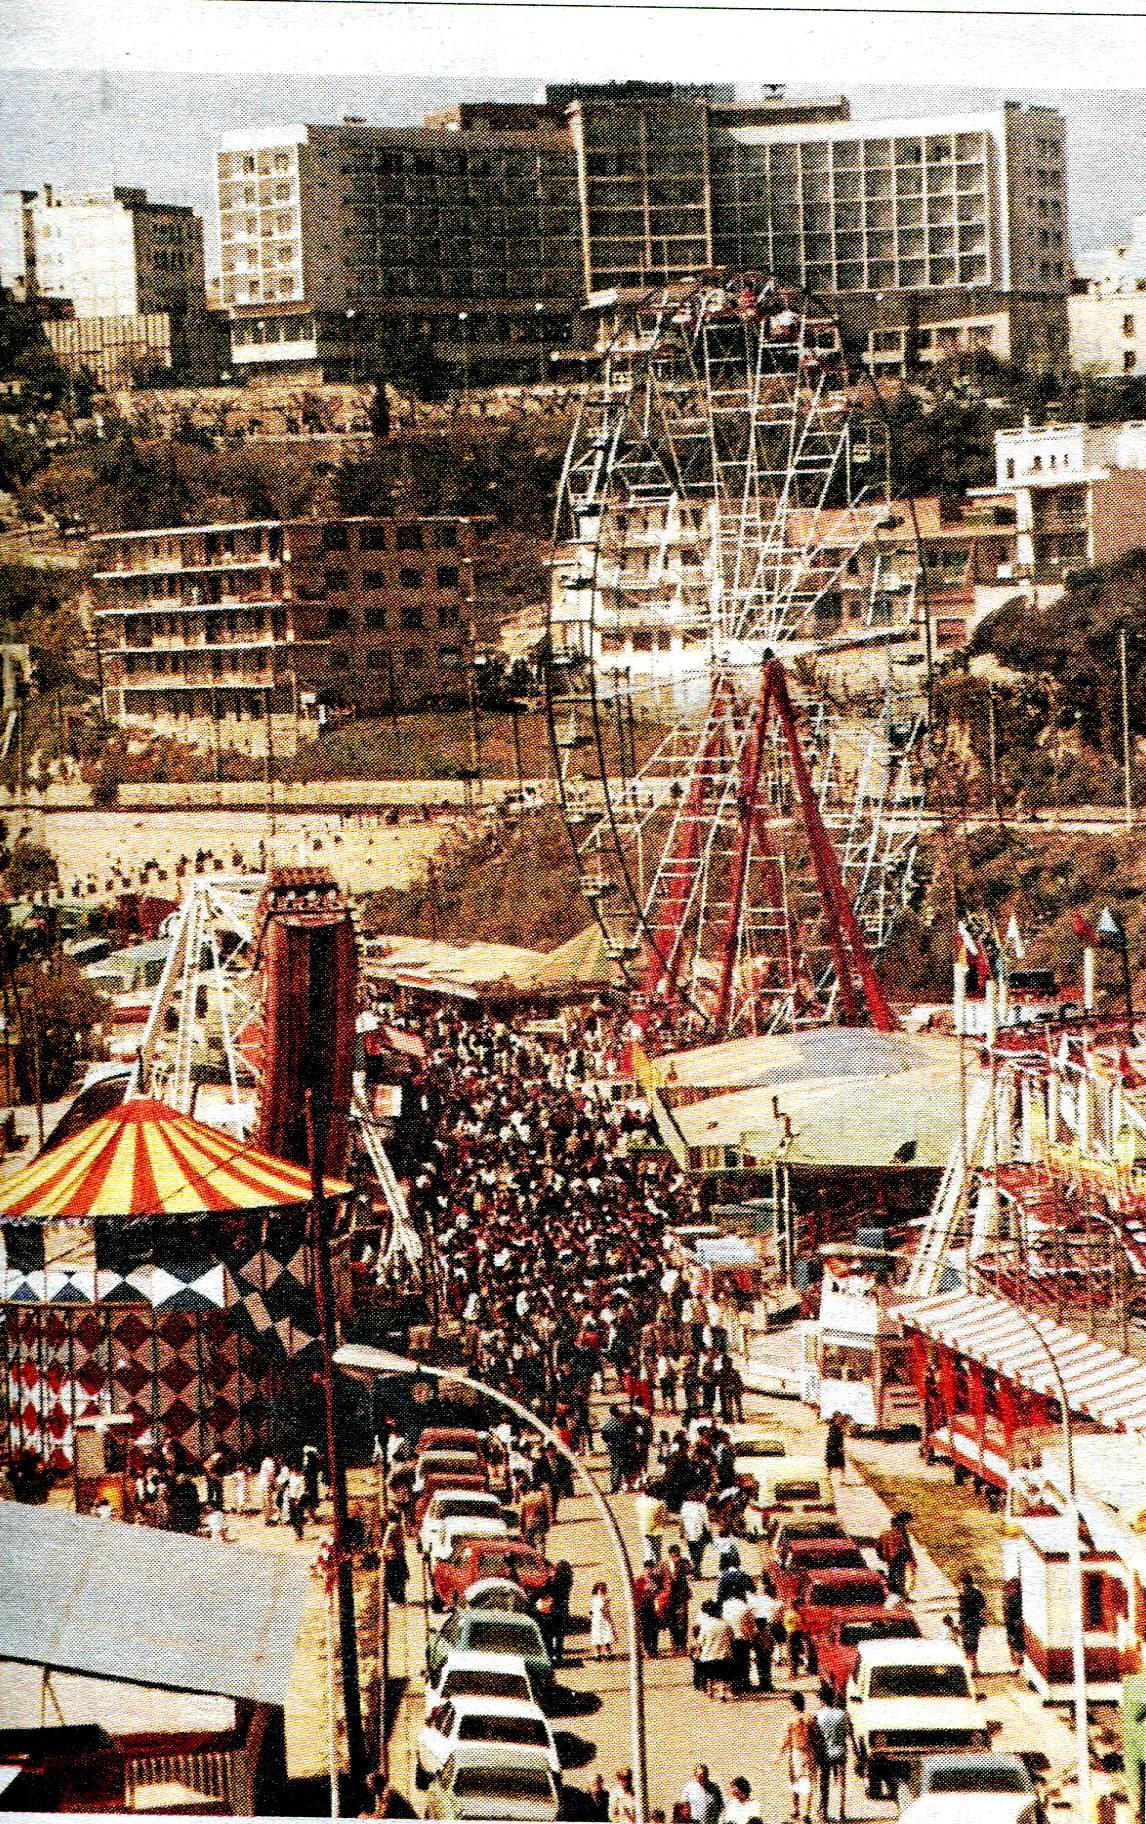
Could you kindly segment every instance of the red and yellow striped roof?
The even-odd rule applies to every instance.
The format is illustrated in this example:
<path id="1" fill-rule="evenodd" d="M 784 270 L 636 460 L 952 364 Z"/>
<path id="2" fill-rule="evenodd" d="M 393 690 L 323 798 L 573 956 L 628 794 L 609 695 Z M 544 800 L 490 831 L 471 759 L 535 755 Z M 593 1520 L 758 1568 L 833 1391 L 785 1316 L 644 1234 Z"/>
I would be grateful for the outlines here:
<path id="1" fill-rule="evenodd" d="M 137 1098 L 124 1103 L 71 1138 L 52 1148 L 0 1185 L 0 1220 L 37 1220 L 190 1215 L 206 1213 L 235 1214 L 307 1203 L 311 1194 L 310 1171 L 243 1143 L 221 1130 L 177 1112 L 152 1098 Z M 342 1196 L 351 1188 L 341 1181 L 326 1179 L 327 1195 Z"/>

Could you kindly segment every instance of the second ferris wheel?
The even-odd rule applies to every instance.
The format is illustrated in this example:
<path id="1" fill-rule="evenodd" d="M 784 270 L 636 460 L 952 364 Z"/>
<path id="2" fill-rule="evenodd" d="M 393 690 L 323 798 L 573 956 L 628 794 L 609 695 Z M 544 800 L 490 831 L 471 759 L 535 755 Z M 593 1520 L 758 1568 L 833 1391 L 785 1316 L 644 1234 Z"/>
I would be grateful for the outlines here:
<path id="1" fill-rule="evenodd" d="M 913 513 L 892 503 L 887 426 L 871 383 L 850 373 L 837 322 L 806 293 L 760 274 L 721 274 L 651 292 L 621 313 L 586 390 L 564 467 L 557 514 L 548 647 L 548 707 L 559 790 L 583 884 L 611 954 L 624 968 L 644 1023 L 710 1037 L 828 1020 L 892 1022 L 873 964 L 911 890 L 922 799 L 922 738 L 926 727 L 927 645 L 920 557 Z"/>

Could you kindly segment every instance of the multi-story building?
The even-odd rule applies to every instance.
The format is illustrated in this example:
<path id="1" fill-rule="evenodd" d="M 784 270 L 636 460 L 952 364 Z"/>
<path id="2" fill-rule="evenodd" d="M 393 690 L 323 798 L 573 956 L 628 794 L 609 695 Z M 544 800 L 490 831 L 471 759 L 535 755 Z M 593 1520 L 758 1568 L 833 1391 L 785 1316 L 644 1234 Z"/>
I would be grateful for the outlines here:
<path id="1" fill-rule="evenodd" d="M 436 357 L 470 380 L 508 372 L 532 379 L 545 374 L 546 350 L 569 342 L 580 297 L 580 233 L 576 174 L 568 133 L 558 120 L 537 126 L 534 109 L 524 130 L 499 130 L 479 115 L 463 128 L 381 129 L 351 119 L 338 126 L 301 126 L 225 138 L 217 169 L 223 303 L 232 316 L 233 361 L 237 368 L 321 366 L 328 376 L 356 377 L 377 359 L 379 341 L 391 348 L 428 341 Z"/>
<path id="2" fill-rule="evenodd" d="M 590 297 L 634 291 L 721 265 L 773 272 L 852 309 L 866 300 L 975 289 L 1063 298 L 1071 284 L 1063 117 L 1052 109 L 1011 104 L 986 113 L 854 122 L 843 96 L 799 101 L 777 94 L 743 104 L 720 88 L 620 83 L 548 89 L 544 103 L 470 103 L 432 115 L 421 129 L 380 128 L 357 120 L 229 135 L 219 153 L 217 174 L 223 303 L 231 313 L 234 362 L 239 367 L 316 365 L 345 376 L 375 360 L 378 342 L 430 342 L 436 355 L 464 379 L 545 374 L 548 354 L 571 340 L 579 310 Z"/>
<path id="3" fill-rule="evenodd" d="M 61 192 L 46 184 L 40 192 L 8 191 L 0 200 L 0 282 L 21 298 L 67 301 L 77 317 L 133 317 L 161 311 L 182 314 L 206 310 L 202 222 L 190 207 L 149 201 L 143 189 L 115 187 L 91 192 Z"/>
<path id="4" fill-rule="evenodd" d="M 996 431 L 996 485 L 991 489 L 973 490 L 973 498 L 991 502 L 1013 513 L 1012 545 L 1005 568 L 1011 576 L 1041 582 L 1060 582 L 1069 571 L 1112 561 L 1143 544 L 1146 533 L 1146 423 L 1127 423 L 1098 427 L 1081 424 L 1031 426 L 1028 421 L 1021 428 Z"/>
<path id="5" fill-rule="evenodd" d="M 1070 297 L 1067 302 L 1071 367 L 1077 372 L 1097 377 L 1109 377 L 1146 374 L 1146 295 L 1146 280 L 1140 281 L 1141 290 L 1133 289 L 1128 292 L 1105 292 L 1096 287 Z"/>
<path id="6" fill-rule="evenodd" d="M 218 322 L 206 310 L 202 221 L 189 207 L 149 201 L 144 190 L 118 187 L 92 192 L 59 192 L 46 184 L 41 191 L 9 191 L 0 196 L 0 282 L 20 300 L 42 305 L 46 333 L 60 362 L 75 369 L 85 368 L 101 386 L 128 385 L 141 370 L 176 369 L 197 380 L 213 379 L 220 372 Z"/>
<path id="7" fill-rule="evenodd" d="M 101 535 L 96 539 L 95 624 L 104 714 L 120 725 L 256 753 L 293 750 L 300 728 L 313 727 L 325 705 L 379 711 L 465 696 L 475 650 L 492 638 L 484 551 L 490 522 L 444 517 L 249 522 Z"/>

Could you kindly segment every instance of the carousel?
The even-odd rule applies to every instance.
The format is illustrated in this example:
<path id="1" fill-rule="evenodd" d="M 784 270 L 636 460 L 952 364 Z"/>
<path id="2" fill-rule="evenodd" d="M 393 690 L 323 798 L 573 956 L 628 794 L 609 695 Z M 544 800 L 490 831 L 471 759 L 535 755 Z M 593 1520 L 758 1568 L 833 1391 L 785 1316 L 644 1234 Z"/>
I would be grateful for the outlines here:
<path id="1" fill-rule="evenodd" d="M 300 1372 L 308 1373 L 317 1332 L 307 1228 L 311 1173 L 151 1099 L 130 1100 L 41 1156 L 0 1185 L 0 1415 L 11 1454 L 32 1451 L 50 1468 L 64 1470 L 73 1463 L 77 1426 L 114 1416 L 131 1439 L 151 1449 L 170 1442 L 200 1462 L 217 1447 L 245 1458 L 277 1437 Z M 350 1187 L 328 1178 L 326 1196 L 343 1198 Z"/>

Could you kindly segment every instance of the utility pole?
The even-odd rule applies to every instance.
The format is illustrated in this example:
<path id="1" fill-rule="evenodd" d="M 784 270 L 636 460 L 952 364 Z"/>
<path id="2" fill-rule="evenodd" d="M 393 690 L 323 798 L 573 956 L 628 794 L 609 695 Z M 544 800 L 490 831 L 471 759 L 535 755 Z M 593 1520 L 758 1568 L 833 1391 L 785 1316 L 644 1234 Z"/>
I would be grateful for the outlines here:
<path id="1" fill-rule="evenodd" d="M 355 1806 L 364 1788 L 367 1760 L 362 1717 L 354 1599 L 353 1567 L 348 1548 L 348 1511 L 346 1477 L 338 1439 L 334 1399 L 334 1365 L 335 1333 L 334 1292 L 324 1186 L 326 1112 L 309 1087 L 305 1092 L 312 1179 L 311 1240 L 321 1359 L 321 1377 L 324 1402 L 328 1474 L 331 1492 L 333 1545 L 337 1583 L 337 1610 L 351 1801 Z"/>
<path id="2" fill-rule="evenodd" d="M 1127 631 L 1124 623 L 1119 630 L 1123 758 L 1124 778 L 1124 820 L 1128 828 L 1133 824 L 1133 810 L 1132 760 L 1130 736 L 1127 646 Z"/>

